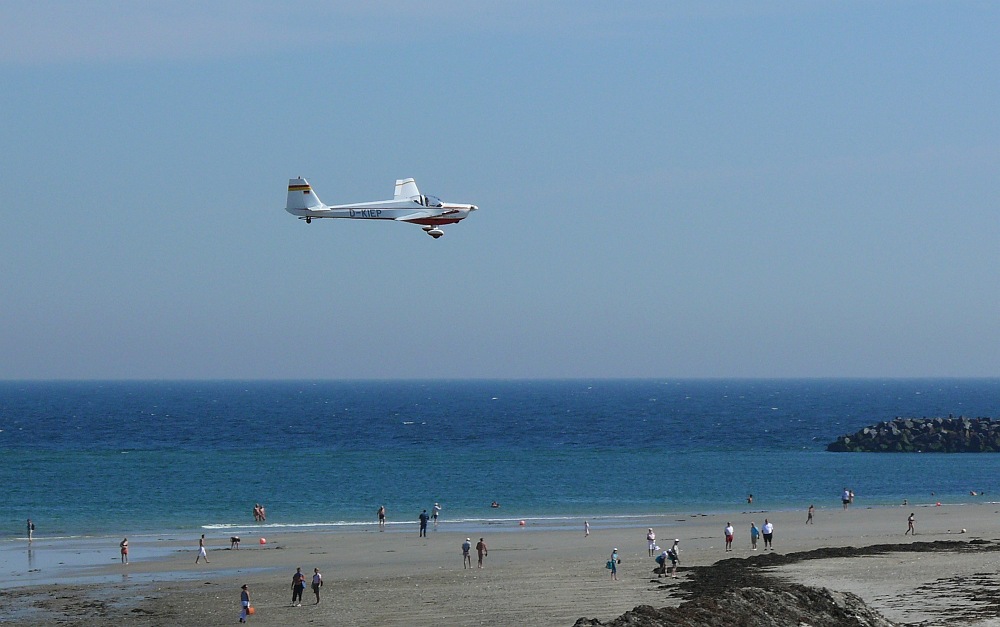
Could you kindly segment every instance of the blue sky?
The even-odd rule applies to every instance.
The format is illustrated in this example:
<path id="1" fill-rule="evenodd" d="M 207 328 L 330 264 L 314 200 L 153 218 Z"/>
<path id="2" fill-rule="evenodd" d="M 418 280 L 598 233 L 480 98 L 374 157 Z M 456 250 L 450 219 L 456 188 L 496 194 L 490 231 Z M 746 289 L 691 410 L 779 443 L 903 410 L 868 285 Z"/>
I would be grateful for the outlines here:
<path id="1" fill-rule="evenodd" d="M 0 2 L 0 260 L 0 379 L 68 378 L 821 377 L 1000 376 L 1000 175 L 1000 4 L 984 2 L 366 2 Z M 322 221 L 307 226 L 283 211 L 287 178 L 304 175 L 326 203 L 387 199 L 395 179 L 414 176 L 423 192 L 481 208 L 436 242 L 409 224 Z"/>

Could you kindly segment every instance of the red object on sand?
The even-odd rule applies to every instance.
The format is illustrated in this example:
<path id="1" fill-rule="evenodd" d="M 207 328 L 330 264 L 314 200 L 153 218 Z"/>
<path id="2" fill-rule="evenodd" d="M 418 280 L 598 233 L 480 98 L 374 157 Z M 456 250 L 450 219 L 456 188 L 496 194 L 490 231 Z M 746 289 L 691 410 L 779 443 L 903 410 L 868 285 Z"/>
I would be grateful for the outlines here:
<path id="1" fill-rule="evenodd" d="M 259 541 L 259 542 L 261 545 L 265 545 L 267 541 L 266 538 L 261 537 Z"/>

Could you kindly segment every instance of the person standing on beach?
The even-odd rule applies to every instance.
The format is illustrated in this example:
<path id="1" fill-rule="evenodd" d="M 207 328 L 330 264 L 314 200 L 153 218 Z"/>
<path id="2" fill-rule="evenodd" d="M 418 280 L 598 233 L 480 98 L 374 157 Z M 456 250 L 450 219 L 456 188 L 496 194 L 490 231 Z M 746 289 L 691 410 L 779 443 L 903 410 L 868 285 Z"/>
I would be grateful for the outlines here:
<path id="1" fill-rule="evenodd" d="M 35 526 L 31 519 L 27 519 L 27 534 L 29 544 L 33 541 L 33 533 L 35 529 Z"/>
<path id="2" fill-rule="evenodd" d="M 323 585 L 323 580 L 318 568 L 314 568 L 314 574 L 312 578 L 312 589 L 315 595 L 316 599 L 316 604 L 320 604 L 320 589 Z"/>
<path id="3" fill-rule="evenodd" d="M 486 544 L 483 538 L 480 538 L 476 546 L 478 557 L 478 568 L 481 569 L 483 568 L 483 563 L 484 557 L 488 556 L 488 549 Z"/>
<path id="4" fill-rule="evenodd" d="M 385 527 L 386 511 L 384 505 L 380 505 L 377 512 L 378 524 L 380 531 L 384 531 Z"/>
<path id="5" fill-rule="evenodd" d="M 671 578 L 677 578 L 677 568 L 679 560 L 679 539 L 675 539 L 672 547 L 667 552 L 667 556 L 671 563 Z"/>
<path id="6" fill-rule="evenodd" d="M 207 557 L 207 552 L 205 542 L 205 534 L 201 534 L 199 541 L 199 546 L 198 555 L 196 558 L 196 564 L 198 564 L 201 558 L 204 558 L 206 563 L 210 563 Z"/>
<path id="7" fill-rule="evenodd" d="M 620 562 L 617 548 L 613 548 L 612 554 L 608 564 L 610 566 L 611 574 L 611 579 L 617 581 L 617 566 Z"/>
<path id="8" fill-rule="evenodd" d="M 248 587 L 245 583 L 241 588 L 241 609 L 239 623 L 246 623 L 249 614 L 250 602 L 250 596 L 248 591 Z"/>
<path id="9" fill-rule="evenodd" d="M 764 546 L 765 550 L 769 549 L 773 550 L 772 542 L 773 532 L 773 524 L 770 523 L 768 519 L 765 519 L 765 522 L 761 530 L 764 540 Z"/>
<path id="10" fill-rule="evenodd" d="M 471 549 L 472 547 L 470 538 L 466 538 L 465 542 L 463 542 L 461 547 L 463 556 L 463 568 L 471 568 Z"/>
<path id="11" fill-rule="evenodd" d="M 127 538 L 124 538 L 120 545 L 121 560 L 122 564 L 128 564 L 128 542 Z"/>
<path id="12" fill-rule="evenodd" d="M 912 511 L 908 517 L 908 527 L 904 535 L 910 534 L 915 535 L 915 530 L 914 526 L 915 518 L 914 512 L 913 514 Z"/>
<path id="13" fill-rule="evenodd" d="M 845 487 L 842 493 L 842 499 L 843 509 L 847 510 L 851 502 L 852 498 L 852 494 L 850 490 Z"/>
<path id="14" fill-rule="evenodd" d="M 300 568 L 297 568 L 296 572 L 293 576 L 291 587 L 293 592 L 292 601 L 292 605 L 297 607 L 301 606 L 302 595 L 305 587 L 305 577 Z"/>
<path id="15" fill-rule="evenodd" d="M 755 522 L 752 521 L 750 530 L 751 542 L 751 547 L 753 551 L 757 551 L 757 544 L 758 538 L 760 534 L 759 529 L 756 527 Z"/>
<path id="16" fill-rule="evenodd" d="M 432 509 L 432 513 L 433 525 L 436 527 L 438 524 L 438 520 L 441 509 L 440 505 L 436 501 Z"/>
<path id="17" fill-rule="evenodd" d="M 725 551 L 728 552 L 732 550 L 732 545 L 734 534 L 734 529 L 730 522 L 727 522 L 727 525 L 724 530 L 725 540 Z"/>
<path id="18" fill-rule="evenodd" d="M 426 537 L 427 533 L 427 526 L 429 517 L 426 511 L 427 510 L 423 510 L 419 517 L 419 536 Z"/>
<path id="19" fill-rule="evenodd" d="M 807 517 L 806 524 L 814 524 L 813 518 L 814 514 L 814 505 L 811 504 L 808 509 L 807 513 Z"/>
<path id="20" fill-rule="evenodd" d="M 590 533 L 590 528 L 589 521 L 585 521 L 584 523 L 585 537 L 589 537 Z"/>
<path id="21" fill-rule="evenodd" d="M 652 528 L 648 528 L 648 532 L 646 537 L 648 544 L 648 552 L 650 557 L 653 557 L 656 547 L 655 538 L 655 534 Z"/>

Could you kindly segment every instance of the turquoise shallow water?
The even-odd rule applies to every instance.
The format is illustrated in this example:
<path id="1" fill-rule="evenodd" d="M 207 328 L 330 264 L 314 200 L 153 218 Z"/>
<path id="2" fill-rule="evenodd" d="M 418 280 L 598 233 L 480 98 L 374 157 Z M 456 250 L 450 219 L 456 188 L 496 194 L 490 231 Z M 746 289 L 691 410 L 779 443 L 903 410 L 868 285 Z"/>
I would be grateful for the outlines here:
<path id="1" fill-rule="evenodd" d="M 885 455 L 825 453 L 825 445 L 837 436 L 894 416 L 996 416 L 1000 401 L 1000 380 L 449 381 L 281 382 L 0 382 L 0 479 L 4 500 L 0 537 L 10 541 L 24 536 L 24 521 L 31 516 L 40 536 L 129 535 L 162 531 L 253 527 L 251 506 L 260 501 L 268 507 L 268 523 L 286 528 L 369 524 L 380 502 L 387 506 L 390 521 L 411 523 L 423 509 L 440 501 L 444 519 L 479 524 L 488 519 L 542 518 L 553 521 L 582 516 L 732 510 L 753 492 L 756 506 L 773 509 L 837 503 L 843 486 L 854 488 L 860 503 L 966 502 L 970 489 L 1000 495 L 1000 455 Z"/>

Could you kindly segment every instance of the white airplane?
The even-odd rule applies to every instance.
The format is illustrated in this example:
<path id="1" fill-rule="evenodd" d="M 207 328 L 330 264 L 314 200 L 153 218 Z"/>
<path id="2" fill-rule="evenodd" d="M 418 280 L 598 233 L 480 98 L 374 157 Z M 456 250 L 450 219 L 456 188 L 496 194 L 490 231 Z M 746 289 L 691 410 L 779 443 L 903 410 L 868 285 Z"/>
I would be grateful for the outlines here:
<path id="1" fill-rule="evenodd" d="M 309 223 L 316 218 L 339 218 L 373 220 L 391 220 L 421 225 L 426 233 L 436 239 L 445 234 L 439 226 L 460 222 L 479 207 L 469 204 L 444 203 L 435 196 L 421 195 L 413 178 L 396 181 L 394 196 L 392 200 L 330 206 L 322 203 L 313 191 L 308 181 L 301 177 L 289 180 L 286 211 Z"/>

